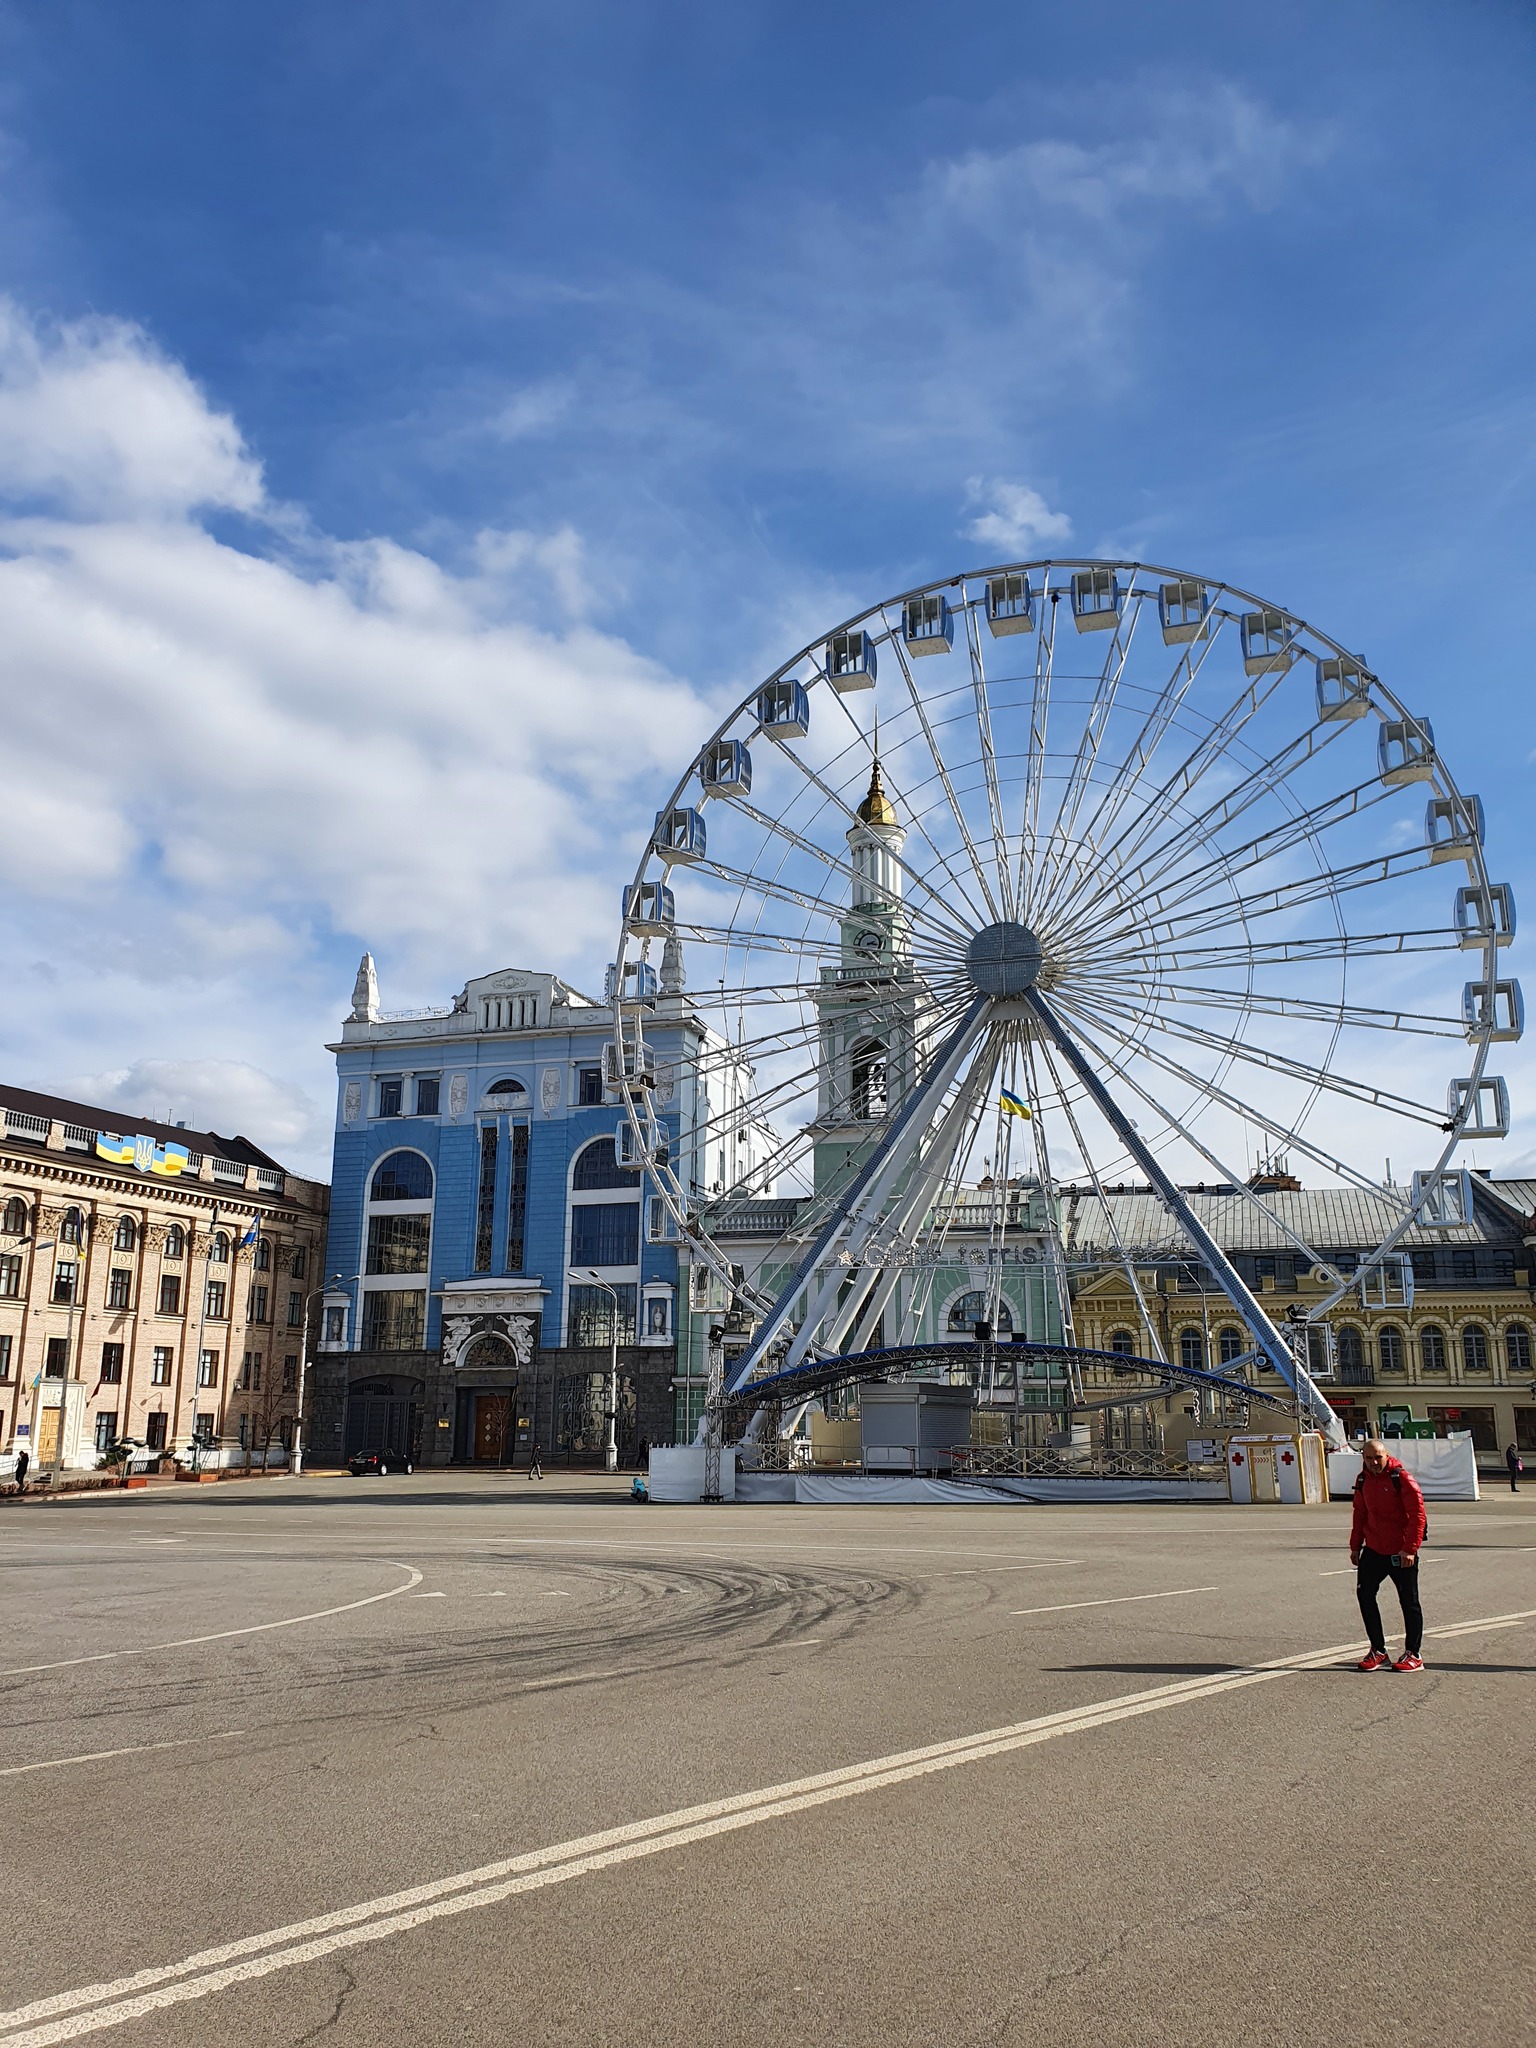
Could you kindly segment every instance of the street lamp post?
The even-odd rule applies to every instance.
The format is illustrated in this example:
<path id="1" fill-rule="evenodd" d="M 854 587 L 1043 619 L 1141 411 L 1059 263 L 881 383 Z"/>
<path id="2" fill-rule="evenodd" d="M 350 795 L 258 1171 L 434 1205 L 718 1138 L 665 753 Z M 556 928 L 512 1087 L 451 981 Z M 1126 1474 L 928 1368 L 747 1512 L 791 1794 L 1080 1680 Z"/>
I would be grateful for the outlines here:
<path id="1" fill-rule="evenodd" d="M 303 1469 L 303 1443 L 304 1403 L 308 1364 L 311 1304 L 318 1298 L 347 1284 L 340 1275 L 334 1275 L 322 1285 L 306 1293 L 301 1334 L 301 1348 L 297 1389 L 297 1407 L 292 1450 L 290 1456 L 290 1470 L 294 1476 L 301 1476 Z M 361 1276 L 351 1276 L 354 1280 Z"/>
<path id="2" fill-rule="evenodd" d="M 73 1364 L 73 1336 L 74 1316 L 80 1284 L 79 1269 L 84 1260 L 76 1260 L 76 1280 L 66 1305 L 67 1323 L 66 1350 L 60 1387 L 58 1426 L 48 1478 L 50 1493 L 56 1493 L 62 1477 L 65 1431 L 67 1419 L 67 1391 Z M 33 1246 L 34 1259 L 37 1252 L 58 1247 L 59 1239 L 36 1241 Z M 45 1359 L 44 1371 L 39 1375 L 39 1384 L 48 1378 Z M 42 1409 L 41 1402 L 37 1411 L 40 1423 Z M 70 1247 L 81 1252 L 83 1245 Z"/>
<path id="3" fill-rule="evenodd" d="M 616 1471 L 618 1462 L 616 1429 L 618 1384 L 617 1363 L 619 1302 L 616 1289 L 589 1269 L 581 1276 L 608 1294 L 611 1302 L 610 1333 L 610 1363 L 606 1409 L 605 1468 L 611 1472 Z"/>

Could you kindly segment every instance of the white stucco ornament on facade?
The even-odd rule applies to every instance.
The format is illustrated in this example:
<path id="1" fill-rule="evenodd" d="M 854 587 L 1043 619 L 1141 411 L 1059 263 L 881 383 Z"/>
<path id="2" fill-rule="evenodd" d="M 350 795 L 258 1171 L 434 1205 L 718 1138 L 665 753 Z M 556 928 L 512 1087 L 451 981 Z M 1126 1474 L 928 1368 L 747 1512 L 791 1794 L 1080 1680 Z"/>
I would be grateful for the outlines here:
<path id="1" fill-rule="evenodd" d="M 445 1317 L 443 1327 L 443 1348 L 445 1357 L 454 1369 L 458 1368 L 464 1355 L 475 1338 L 488 1335 L 503 1336 L 511 1346 L 520 1367 L 527 1367 L 533 1362 L 534 1320 L 531 1315 L 466 1313 Z"/>
<path id="2" fill-rule="evenodd" d="M 343 1096 L 343 1120 L 345 1124 L 350 1125 L 357 1123 L 361 1113 L 362 1099 L 361 1084 L 356 1081 L 350 1081 L 345 1084 Z"/>
<path id="3" fill-rule="evenodd" d="M 557 1068 L 549 1067 L 543 1071 L 540 1084 L 540 1097 L 541 1105 L 546 1114 L 554 1114 L 560 1105 L 562 1090 L 561 1074 Z"/>
<path id="4" fill-rule="evenodd" d="M 450 1077 L 448 1096 L 448 1111 L 451 1119 L 461 1119 L 466 1110 L 468 1099 L 468 1077 L 463 1073 L 455 1073 Z"/>

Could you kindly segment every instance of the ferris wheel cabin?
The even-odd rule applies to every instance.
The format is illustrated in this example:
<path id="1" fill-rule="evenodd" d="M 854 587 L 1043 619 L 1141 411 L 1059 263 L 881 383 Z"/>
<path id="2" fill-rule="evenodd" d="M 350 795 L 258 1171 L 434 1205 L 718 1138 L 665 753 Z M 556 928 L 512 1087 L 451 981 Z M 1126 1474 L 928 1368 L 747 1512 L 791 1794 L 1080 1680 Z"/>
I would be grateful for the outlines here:
<path id="1" fill-rule="evenodd" d="M 1484 832 L 1484 809 L 1480 798 L 1475 795 L 1431 799 L 1426 809 L 1425 834 L 1432 863 L 1457 859 L 1472 860 L 1482 844 Z"/>
<path id="2" fill-rule="evenodd" d="M 804 685 L 797 680 L 787 679 L 769 683 L 758 694 L 756 705 L 757 720 L 764 733 L 781 740 L 807 736 L 810 719 L 809 695 Z"/>
<path id="3" fill-rule="evenodd" d="M 1378 736 L 1378 760 L 1380 779 L 1386 784 L 1395 786 L 1432 778 L 1435 761 L 1433 729 L 1428 719 L 1384 720 Z"/>
<path id="4" fill-rule="evenodd" d="M 927 594 L 905 600 L 902 613 L 902 638 L 908 653 L 914 656 L 948 653 L 953 646 L 954 620 L 947 598 L 941 594 Z"/>
<path id="5" fill-rule="evenodd" d="M 1158 608 L 1163 641 L 1169 645 L 1193 642 L 1207 633 L 1211 594 L 1204 584 L 1195 579 L 1180 579 L 1158 586 Z"/>
<path id="6" fill-rule="evenodd" d="M 1033 596 L 1027 574 L 1007 573 L 988 580 L 986 591 L 986 615 L 989 628 L 994 637 L 1031 632 L 1034 628 L 1035 618 Z"/>
<path id="7" fill-rule="evenodd" d="M 1251 677 L 1267 673 L 1283 673 L 1289 669 L 1295 657 L 1296 624 L 1281 611 L 1266 608 L 1243 615 L 1240 621 L 1240 637 L 1245 673 Z"/>
<path id="8" fill-rule="evenodd" d="M 860 629 L 833 634 L 826 643 L 824 656 L 825 672 L 829 683 L 839 694 L 874 689 L 877 675 L 877 654 L 875 645 L 868 634 Z"/>
<path id="9" fill-rule="evenodd" d="M 700 782 L 706 795 L 748 795 L 752 786 L 752 767 L 750 754 L 745 742 L 721 739 L 706 749 L 699 759 Z"/>
<path id="10" fill-rule="evenodd" d="M 1118 627 L 1126 595 L 1113 568 L 1094 568 L 1074 573 L 1071 580 L 1071 597 L 1074 621 L 1079 632 L 1112 629 Z"/>
<path id="11" fill-rule="evenodd" d="M 1464 949 L 1482 949 L 1492 937 L 1496 946 L 1503 947 L 1511 943 L 1515 933 L 1516 916 L 1513 892 L 1508 884 L 1500 883 L 1486 886 L 1472 885 L 1457 889 L 1454 918 L 1460 946 Z"/>
<path id="12" fill-rule="evenodd" d="M 1316 704 L 1318 719 L 1325 722 L 1361 719 L 1366 716 L 1370 708 L 1369 693 L 1372 677 L 1353 656 L 1319 658 L 1316 667 Z"/>

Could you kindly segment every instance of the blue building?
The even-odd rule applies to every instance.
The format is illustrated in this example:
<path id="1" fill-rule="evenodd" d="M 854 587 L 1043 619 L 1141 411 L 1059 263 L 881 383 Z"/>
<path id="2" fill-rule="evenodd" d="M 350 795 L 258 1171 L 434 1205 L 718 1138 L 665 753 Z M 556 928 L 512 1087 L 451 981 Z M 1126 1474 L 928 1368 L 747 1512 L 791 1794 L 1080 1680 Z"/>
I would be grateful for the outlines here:
<path id="1" fill-rule="evenodd" d="M 373 959 L 365 954 L 336 1053 L 338 1086 L 326 1288 L 310 1437 L 313 1456 L 339 1456 L 377 1442 L 412 1451 L 421 1462 L 519 1463 L 536 1441 L 546 1457 L 600 1458 L 615 1314 L 619 1348 L 618 1436 L 621 1458 L 640 1441 L 669 1441 L 696 1410 L 699 1392 L 677 1362 L 679 1261 L 670 1216 L 647 1182 L 613 1078 L 614 1011 L 550 974 L 509 968 L 470 981 L 449 1006 L 405 1015 L 381 1012 Z M 692 1152 L 710 1112 L 698 1081 L 701 1051 L 714 1042 L 687 1004 L 680 946 L 670 941 L 644 1038 L 656 1062 L 653 1099 L 664 1142 L 702 1190 L 712 1163 Z M 711 1086 L 739 1099 L 746 1131 L 731 1155 L 749 1173 L 767 1136 L 748 1126 L 748 1082 L 714 1046 Z"/>

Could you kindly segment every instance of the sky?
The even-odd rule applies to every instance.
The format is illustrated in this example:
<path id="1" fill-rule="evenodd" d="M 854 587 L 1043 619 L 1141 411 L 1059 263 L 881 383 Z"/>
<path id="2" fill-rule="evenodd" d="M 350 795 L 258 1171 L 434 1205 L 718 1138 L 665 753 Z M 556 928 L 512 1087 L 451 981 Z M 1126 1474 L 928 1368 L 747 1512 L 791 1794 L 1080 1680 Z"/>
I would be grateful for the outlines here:
<path id="1" fill-rule="evenodd" d="M 448 1000 L 469 976 L 516 963 L 597 988 L 648 819 L 718 715 L 817 631 L 910 584 L 1003 556 L 1068 550 L 1166 562 L 1255 589 L 1363 652 L 1387 682 L 1431 717 L 1458 781 L 1485 799 L 1491 869 L 1530 903 L 1536 363 L 1536 14 L 1499 0 L 1439 4 L 991 6 L 492 4 L 0 0 L 0 933 L 9 966 L 0 1055 L 12 1083 L 249 1135 L 300 1170 L 326 1170 L 334 1088 L 329 1055 L 364 945 L 376 954 L 386 1009 Z M 1517 1123 L 1497 1166 L 1536 1162 L 1536 1077 L 1522 1047 L 1505 1047 Z"/>

